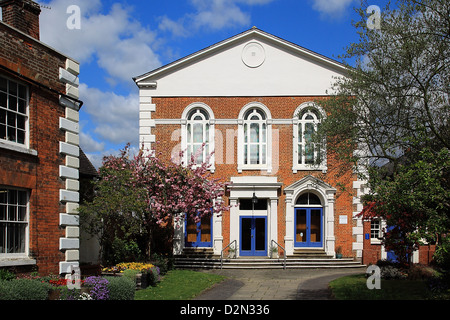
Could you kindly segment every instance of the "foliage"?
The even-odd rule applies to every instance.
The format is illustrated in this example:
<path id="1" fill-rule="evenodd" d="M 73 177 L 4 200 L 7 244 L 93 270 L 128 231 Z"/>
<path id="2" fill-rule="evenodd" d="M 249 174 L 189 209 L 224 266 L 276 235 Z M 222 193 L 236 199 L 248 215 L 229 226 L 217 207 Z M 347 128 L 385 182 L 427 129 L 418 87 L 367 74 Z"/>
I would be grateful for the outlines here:
<path id="1" fill-rule="evenodd" d="M 136 284 L 134 280 L 127 277 L 108 277 L 110 276 L 104 278 L 108 281 L 107 287 L 109 291 L 109 300 L 134 300 L 135 293 L 136 289 Z"/>
<path id="2" fill-rule="evenodd" d="M 51 286 L 46 282 L 35 279 L 12 279 L 10 280 L 0 280 L 0 300 L 46 300 L 48 296 L 48 292 Z"/>
<path id="3" fill-rule="evenodd" d="M 3 280 L 11 280 L 15 278 L 16 278 L 15 274 L 5 269 L 0 269 L 0 281 Z"/>
<path id="4" fill-rule="evenodd" d="M 447 234 L 450 229 L 449 174 L 450 127 L 448 122 L 450 113 L 450 2 L 442 0 L 397 0 L 393 6 L 390 2 L 381 11 L 381 24 L 379 29 L 370 29 L 367 23 L 369 16 L 367 1 L 361 1 L 361 7 L 356 9 L 361 19 L 353 23 L 359 34 L 358 42 L 350 44 L 342 58 L 348 70 L 346 77 L 337 79 L 333 87 L 333 94 L 329 99 L 317 101 L 327 112 L 327 117 L 322 121 L 315 138 L 319 141 L 326 139 L 328 152 L 333 153 L 353 164 L 362 179 L 367 179 L 371 193 L 365 200 L 363 217 L 368 219 L 376 217 L 384 219 L 389 229 L 385 230 L 383 240 L 387 250 L 393 250 L 403 263 L 407 263 L 407 257 L 424 241 L 438 244 L 436 258 L 443 265 L 450 261 Z"/>
<path id="5" fill-rule="evenodd" d="M 104 158 L 103 164 L 99 171 L 100 178 L 95 184 L 96 195 L 93 200 L 80 206 L 80 211 L 84 226 L 89 233 L 100 235 L 100 243 L 103 250 L 103 259 L 106 264 L 114 264 L 120 261 L 135 261 L 140 258 L 139 253 L 147 260 L 150 256 L 150 250 L 153 239 L 154 230 L 170 225 L 186 215 L 197 221 L 206 215 L 217 214 L 228 209 L 219 199 L 223 196 L 225 185 L 216 179 L 211 179 L 207 163 L 196 165 L 193 156 L 188 164 L 178 164 L 172 161 L 164 162 L 155 154 L 141 150 L 137 155 L 131 156 L 128 144 L 119 156 L 109 156 Z"/>
<path id="6" fill-rule="evenodd" d="M 399 165 L 396 172 L 391 176 L 387 176 L 379 170 L 371 170 L 369 182 L 371 194 L 365 198 L 365 206 L 360 215 L 367 219 L 378 217 L 384 219 L 389 227 L 384 233 L 383 242 L 388 250 L 393 250 L 403 263 L 407 263 L 406 257 L 412 253 L 424 240 L 428 243 L 436 243 L 438 248 L 435 255 L 436 260 L 445 267 L 445 261 L 449 261 L 449 252 L 445 250 L 449 247 L 449 240 L 447 235 L 450 229 L 450 193 L 449 189 L 450 173 L 450 159 L 448 149 L 442 149 L 438 154 L 425 147 L 413 160 L 415 162 Z"/>
<path id="7" fill-rule="evenodd" d="M 359 34 L 359 41 L 348 46 L 345 54 L 341 57 L 348 70 L 346 77 L 336 79 L 330 99 L 317 101 L 329 114 L 322 122 L 318 132 L 319 141 L 327 140 L 327 149 L 356 164 L 364 166 L 380 160 L 397 163 L 406 152 L 413 153 L 425 146 L 432 146 L 434 150 L 450 147 L 449 107 L 450 77 L 450 2 L 442 0 L 397 0 L 394 8 L 390 3 L 381 10 L 381 29 L 369 29 L 367 22 L 369 17 L 367 1 L 361 1 L 361 7 L 356 9 L 360 16 L 360 20 L 353 23 Z M 359 149 L 359 153 L 354 153 L 355 148 Z"/>

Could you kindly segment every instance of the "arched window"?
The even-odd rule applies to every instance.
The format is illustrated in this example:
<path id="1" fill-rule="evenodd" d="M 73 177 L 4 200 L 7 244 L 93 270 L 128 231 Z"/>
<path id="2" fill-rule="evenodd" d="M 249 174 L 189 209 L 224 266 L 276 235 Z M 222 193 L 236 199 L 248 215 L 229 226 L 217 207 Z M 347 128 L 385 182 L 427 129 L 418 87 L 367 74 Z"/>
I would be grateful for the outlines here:
<path id="1" fill-rule="evenodd" d="M 263 165 L 267 164 L 267 134 L 266 115 L 259 108 L 251 108 L 244 114 L 244 165 Z"/>
<path id="2" fill-rule="evenodd" d="M 311 103 L 307 103 L 300 106 L 296 111 L 294 118 L 294 147 L 293 145 L 294 153 L 294 160 L 293 169 L 295 173 L 298 170 L 326 170 L 325 155 L 325 148 L 323 143 L 317 143 L 313 142 L 312 137 L 317 130 L 323 116 L 323 114 L 319 108 Z"/>
<path id="3" fill-rule="evenodd" d="M 214 155 L 210 155 L 214 148 L 214 114 L 210 107 L 205 104 L 200 102 L 196 102 L 189 105 L 184 111 L 181 117 L 181 150 L 184 152 L 182 161 L 186 164 L 190 162 L 192 157 L 196 165 L 208 161 L 210 166 L 210 170 L 214 173 Z"/>
<path id="4" fill-rule="evenodd" d="M 272 133 L 271 126 L 272 120 L 270 110 L 263 104 L 259 102 L 251 102 L 244 106 L 241 110 L 238 117 L 238 152 L 237 156 L 238 164 L 238 172 L 242 172 L 242 170 L 263 170 L 270 173 L 272 169 L 271 150 Z"/>
<path id="5" fill-rule="evenodd" d="M 209 131 L 210 127 L 209 122 L 209 117 L 208 113 L 204 110 L 200 108 L 195 108 L 189 112 L 187 119 L 187 138 L 187 152 L 188 162 L 193 157 L 196 164 L 200 164 L 206 160 L 209 153 Z"/>

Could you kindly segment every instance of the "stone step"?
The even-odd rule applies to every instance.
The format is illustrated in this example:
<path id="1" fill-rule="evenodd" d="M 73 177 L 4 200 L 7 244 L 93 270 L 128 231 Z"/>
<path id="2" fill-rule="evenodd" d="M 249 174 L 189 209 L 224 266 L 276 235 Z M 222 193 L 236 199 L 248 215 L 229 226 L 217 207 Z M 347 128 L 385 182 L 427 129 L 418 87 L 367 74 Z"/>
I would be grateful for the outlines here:
<path id="1" fill-rule="evenodd" d="M 255 268 L 259 269 L 268 268 L 284 268 L 284 259 L 271 259 L 267 258 L 257 259 L 222 259 L 222 263 L 220 259 L 194 258 L 189 258 L 175 257 L 175 267 L 184 269 L 189 268 L 207 268 L 242 269 Z M 310 259 L 290 258 L 286 260 L 286 268 L 337 268 L 360 267 L 366 267 L 360 263 L 350 258 L 344 259 L 325 258 L 315 259 Z"/>

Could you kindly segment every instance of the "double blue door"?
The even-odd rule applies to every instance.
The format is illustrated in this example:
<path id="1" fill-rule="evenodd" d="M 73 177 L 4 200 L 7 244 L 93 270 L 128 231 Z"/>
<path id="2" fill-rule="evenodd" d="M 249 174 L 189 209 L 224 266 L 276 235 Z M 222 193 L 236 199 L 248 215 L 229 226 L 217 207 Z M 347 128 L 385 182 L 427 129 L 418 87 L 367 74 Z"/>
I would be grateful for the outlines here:
<path id="1" fill-rule="evenodd" d="M 267 226 L 266 217 L 240 216 L 240 256 L 267 256 L 267 240 L 266 236 L 267 232 Z"/>
<path id="2" fill-rule="evenodd" d="M 295 236 L 294 247 L 323 247 L 323 227 L 322 229 L 323 221 L 323 208 L 295 208 Z"/>

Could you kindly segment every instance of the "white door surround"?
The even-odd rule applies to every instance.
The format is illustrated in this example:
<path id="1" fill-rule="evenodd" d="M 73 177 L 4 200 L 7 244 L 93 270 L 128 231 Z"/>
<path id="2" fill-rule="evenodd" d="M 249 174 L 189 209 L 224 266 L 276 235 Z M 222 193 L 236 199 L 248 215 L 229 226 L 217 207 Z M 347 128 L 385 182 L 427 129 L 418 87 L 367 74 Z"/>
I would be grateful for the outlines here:
<path id="1" fill-rule="evenodd" d="M 296 200 L 301 193 L 310 192 L 316 194 L 320 199 L 323 206 L 323 248 L 327 255 L 334 256 L 335 248 L 334 223 L 334 206 L 336 189 L 324 182 L 312 176 L 308 175 L 302 179 L 292 184 L 284 189 L 286 206 L 286 228 L 285 243 L 286 255 L 292 255 L 294 251 L 295 227 L 294 223 L 295 219 L 294 214 L 295 214 Z"/>
<path id="2" fill-rule="evenodd" d="M 230 202 L 230 242 L 236 240 L 237 245 L 236 252 L 239 256 L 240 230 L 240 216 L 244 216 L 248 214 L 248 211 L 241 211 L 239 208 L 239 199 L 251 199 L 254 193 L 258 199 L 267 199 L 267 210 L 254 212 L 255 215 L 265 216 L 267 220 L 267 229 L 266 242 L 267 254 L 270 255 L 270 245 L 272 240 L 278 241 L 277 237 L 278 225 L 277 219 L 278 215 L 278 191 L 281 187 L 282 183 L 277 182 L 277 177 L 257 176 L 245 176 L 243 177 L 231 177 L 231 183 L 228 187 L 230 194 L 229 198 Z M 223 246 L 229 245 L 228 243 L 224 243 Z"/>

